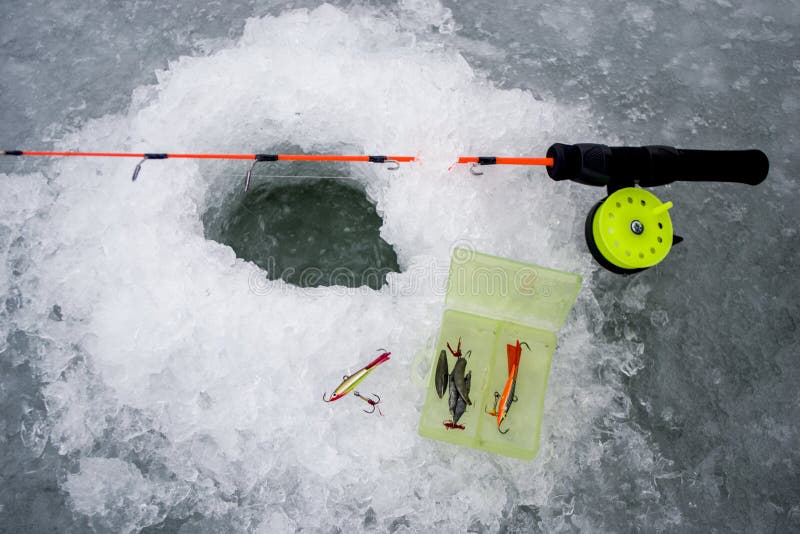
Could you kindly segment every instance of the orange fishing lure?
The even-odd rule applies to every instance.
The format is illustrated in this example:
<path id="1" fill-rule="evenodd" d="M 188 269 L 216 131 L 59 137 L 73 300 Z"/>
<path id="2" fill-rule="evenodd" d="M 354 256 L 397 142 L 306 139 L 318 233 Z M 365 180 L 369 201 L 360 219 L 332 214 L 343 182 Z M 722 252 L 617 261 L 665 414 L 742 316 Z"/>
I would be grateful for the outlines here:
<path id="1" fill-rule="evenodd" d="M 515 390 L 517 377 L 523 345 L 530 350 L 529 345 L 525 342 L 521 342 L 517 340 L 515 345 L 507 344 L 508 374 L 508 378 L 502 394 L 495 392 L 495 406 L 493 411 L 487 413 L 492 416 L 496 417 L 498 431 L 502 434 L 506 434 L 510 429 L 501 430 L 500 426 L 507 416 L 512 403 L 516 401 Z"/>

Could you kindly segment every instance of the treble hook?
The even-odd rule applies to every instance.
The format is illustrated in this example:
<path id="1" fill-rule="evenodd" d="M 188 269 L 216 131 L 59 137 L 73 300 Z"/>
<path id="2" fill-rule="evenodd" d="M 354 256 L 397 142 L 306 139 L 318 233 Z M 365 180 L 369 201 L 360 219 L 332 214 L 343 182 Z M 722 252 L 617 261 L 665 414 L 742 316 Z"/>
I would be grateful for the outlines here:
<path id="1" fill-rule="evenodd" d="M 495 400 L 494 411 L 492 412 L 485 412 L 488 414 L 494 416 L 497 414 L 497 407 L 499 400 L 501 396 L 499 392 L 495 392 L 494 396 Z M 510 427 L 505 430 L 506 431 L 501 430 L 498 423 L 498 433 L 505 435 L 510 431 Z M 511 402 L 517 402 L 517 397 L 515 396 Z"/>
<path id="2" fill-rule="evenodd" d="M 148 159 L 150 159 L 145 157 L 137 164 L 133 172 L 132 177 L 132 182 L 136 181 L 139 174 L 140 173 L 142 164 Z"/>
<path id="3" fill-rule="evenodd" d="M 448 350 L 450 351 L 453 356 L 457 358 L 462 356 L 461 349 L 461 337 L 459 337 L 457 349 L 456 348 L 455 352 L 449 344 L 449 342 L 446 343 Z"/>
<path id="4" fill-rule="evenodd" d="M 473 163 L 470 168 L 470 173 L 476 176 L 480 176 L 484 174 L 479 163 Z"/>
<path id="5" fill-rule="evenodd" d="M 387 170 L 394 171 L 399 169 L 400 168 L 400 164 L 398 161 L 394 160 L 386 160 L 385 162 L 387 165 Z"/>
<path id="6" fill-rule="evenodd" d="M 485 413 L 492 416 L 495 416 L 497 412 L 497 405 L 501 395 L 497 392 L 495 392 L 494 397 L 495 398 L 495 402 L 494 407 L 492 412 L 487 411 L 485 407 Z"/>
<path id="7" fill-rule="evenodd" d="M 380 397 L 376 394 L 371 394 L 378 400 L 373 400 L 361 395 L 357 390 L 352 393 L 357 397 L 363 400 L 367 403 L 372 407 L 372 411 L 362 410 L 366 413 L 373 414 L 377 408 L 380 415 L 382 416 L 383 414 L 377 406 L 381 401 Z"/>

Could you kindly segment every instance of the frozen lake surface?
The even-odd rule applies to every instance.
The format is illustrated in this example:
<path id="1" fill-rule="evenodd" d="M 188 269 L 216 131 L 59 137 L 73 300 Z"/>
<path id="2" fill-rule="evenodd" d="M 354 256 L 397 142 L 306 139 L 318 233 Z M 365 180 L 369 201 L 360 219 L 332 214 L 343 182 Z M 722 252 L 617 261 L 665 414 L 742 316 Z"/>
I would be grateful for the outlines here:
<path id="1" fill-rule="evenodd" d="M 798 125 L 800 121 L 800 5 L 796 1 L 702 0 L 441 3 L 431 0 L 388 2 L 196 2 L 173 6 L 147 0 L 131 3 L 35 0 L 0 13 L 0 148 L 196 152 L 267 152 L 293 147 L 294 151 L 418 155 L 422 161 L 393 173 L 368 165 L 322 167 L 319 174 L 345 176 L 359 194 L 325 204 L 306 193 L 315 238 L 296 249 L 286 244 L 294 211 L 233 223 L 246 166 L 192 161 L 147 162 L 136 185 L 130 183 L 132 160 L 0 160 L 0 341 L 0 530 L 11 532 L 419 531 L 526 532 L 602 531 L 783 532 L 800 530 L 799 350 Z M 415 361 L 436 335 L 444 304 L 439 279 L 454 244 L 584 275 L 584 287 L 559 339 L 547 391 L 540 452 L 527 464 L 423 439 L 415 432 L 424 393 Z M 770 177 L 760 186 L 678 183 L 652 191 L 673 203 L 673 224 L 684 240 L 660 266 L 631 277 L 615 276 L 596 267 L 583 244 L 584 216 L 603 191 L 549 180 L 542 168 L 488 168 L 481 179 L 449 166 L 455 154 L 542 155 L 552 142 L 675 146 L 712 149 L 760 148 L 771 158 Z M 331 266 L 351 255 L 353 270 L 371 261 L 392 270 L 378 289 L 301 288 L 278 281 L 216 240 L 226 225 L 268 235 L 268 248 L 312 267 L 321 246 Z M 327 406 L 319 398 L 381 347 L 391 350 L 393 359 L 368 379 L 383 400 L 385 417 L 366 416 L 352 398 Z M 275 167 L 276 173 L 307 174 L 314 167 Z M 269 171 L 261 168 L 257 185 L 270 185 Z"/>

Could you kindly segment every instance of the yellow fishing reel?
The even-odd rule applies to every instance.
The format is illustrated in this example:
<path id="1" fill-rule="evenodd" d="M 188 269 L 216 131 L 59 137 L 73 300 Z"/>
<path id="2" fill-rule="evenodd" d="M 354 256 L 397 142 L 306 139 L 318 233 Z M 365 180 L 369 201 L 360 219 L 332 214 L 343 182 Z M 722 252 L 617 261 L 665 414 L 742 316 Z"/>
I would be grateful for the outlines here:
<path id="1" fill-rule="evenodd" d="M 616 191 L 595 205 L 590 211 L 586 219 L 585 234 L 586 242 L 590 252 L 597 262 L 610 271 L 624 274 L 641 271 L 657 264 L 665 258 L 674 244 L 682 239 L 674 236 L 669 210 L 673 206 L 672 202 L 663 203 L 653 194 L 645 190 L 633 187 L 627 187 Z"/>
<path id="2" fill-rule="evenodd" d="M 554 163 L 546 168 L 553 180 L 570 180 L 587 185 L 606 187 L 609 195 L 593 206 L 586 217 L 585 230 L 586 243 L 594 259 L 607 270 L 620 274 L 636 273 L 656 265 L 666 258 L 672 247 L 684 239 L 674 234 L 669 211 L 673 206 L 672 202 L 663 203 L 654 194 L 635 186 L 650 187 L 668 184 L 674 181 L 711 181 L 732 182 L 756 185 L 762 182 L 768 174 L 769 164 L 767 156 L 759 150 L 717 151 L 680 149 L 664 146 L 624 147 L 610 147 L 598 144 L 583 144 L 569 145 L 557 143 L 549 148 L 547 155 Z"/>

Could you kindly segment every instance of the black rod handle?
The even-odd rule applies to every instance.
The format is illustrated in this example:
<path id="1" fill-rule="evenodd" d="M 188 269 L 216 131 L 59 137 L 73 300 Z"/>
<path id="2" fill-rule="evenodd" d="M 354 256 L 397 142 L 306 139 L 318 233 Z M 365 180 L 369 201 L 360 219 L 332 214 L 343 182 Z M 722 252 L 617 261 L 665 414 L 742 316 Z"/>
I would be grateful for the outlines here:
<path id="1" fill-rule="evenodd" d="M 611 147 L 605 145 L 584 143 L 572 145 L 557 143 L 548 148 L 547 157 L 553 158 L 554 164 L 546 169 L 553 180 L 571 180 L 588 185 L 607 186 L 613 189 L 635 185 L 650 187 L 667 184 L 676 181 L 715 181 L 757 185 L 764 181 L 768 173 L 769 163 L 767 156 L 761 150 L 687 150 L 667 146 Z"/>

